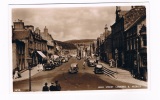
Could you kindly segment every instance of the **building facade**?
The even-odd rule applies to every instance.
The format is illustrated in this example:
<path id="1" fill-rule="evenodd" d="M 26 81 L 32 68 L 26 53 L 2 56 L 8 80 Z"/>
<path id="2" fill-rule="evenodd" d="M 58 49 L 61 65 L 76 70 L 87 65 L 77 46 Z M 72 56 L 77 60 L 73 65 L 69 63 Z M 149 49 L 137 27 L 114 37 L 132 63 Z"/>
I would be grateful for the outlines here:
<path id="1" fill-rule="evenodd" d="M 138 76 L 139 77 L 144 78 L 142 79 L 147 80 L 147 43 L 146 20 L 146 8 L 143 6 L 136 6 L 134 7 L 133 7 L 126 17 L 126 21 L 132 19 L 133 20 L 132 24 L 128 25 L 125 26 L 124 36 L 125 50 L 125 63 L 128 69 L 129 68 L 131 72 L 131 73 Z M 133 14 L 134 16 L 130 15 Z M 136 14 L 136 18 L 135 16 Z M 128 22 L 124 22 L 126 23 Z"/>
<path id="2" fill-rule="evenodd" d="M 37 52 L 38 50 L 41 54 L 45 55 L 41 52 L 46 52 L 46 49 L 47 41 L 43 40 L 39 33 L 34 32 L 34 27 L 31 25 L 29 25 L 25 26 L 23 21 L 21 20 L 16 21 L 18 22 L 13 22 L 12 33 L 12 48 L 13 70 L 17 68 L 21 71 L 22 70 L 28 69 L 28 65 L 27 58 L 32 58 L 32 62 L 33 66 L 40 62 L 42 62 L 38 56 L 38 52 Z"/>
<path id="3" fill-rule="evenodd" d="M 54 54 L 55 50 L 55 47 L 53 46 L 55 46 L 53 41 L 54 41 L 53 37 L 48 33 L 48 30 L 46 26 L 45 26 L 44 30 L 45 31 L 40 33 L 43 39 L 47 41 L 47 50 L 46 55 L 48 59 L 52 58 Z"/>
<path id="4" fill-rule="evenodd" d="M 122 67 L 123 67 L 124 63 L 124 51 L 123 53 L 124 45 L 124 40 L 123 42 L 124 38 L 123 34 L 124 30 L 124 16 L 126 12 L 127 11 L 121 11 L 120 7 L 117 6 L 116 9 L 116 19 L 115 23 L 111 26 L 111 30 L 112 44 L 112 55 L 113 59 L 117 60 L 117 66 Z M 116 55 L 116 51 L 117 49 L 117 53 Z"/>

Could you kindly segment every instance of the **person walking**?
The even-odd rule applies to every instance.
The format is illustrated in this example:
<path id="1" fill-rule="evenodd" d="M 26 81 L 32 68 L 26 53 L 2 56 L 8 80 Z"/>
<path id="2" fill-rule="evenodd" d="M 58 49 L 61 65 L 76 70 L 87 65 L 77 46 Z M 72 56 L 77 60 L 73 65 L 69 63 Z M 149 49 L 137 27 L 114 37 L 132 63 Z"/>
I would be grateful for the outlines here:
<path id="1" fill-rule="evenodd" d="M 83 69 L 85 69 L 86 62 L 84 60 L 83 65 Z"/>
<path id="2" fill-rule="evenodd" d="M 56 91 L 56 85 L 52 82 L 50 87 L 49 88 L 50 91 Z"/>
<path id="3" fill-rule="evenodd" d="M 40 65 L 40 71 L 43 71 L 43 68 L 44 64 L 40 63 L 39 67 Z"/>
<path id="4" fill-rule="evenodd" d="M 42 89 L 42 91 L 49 91 L 48 83 L 45 83 L 45 84 Z"/>
<path id="5" fill-rule="evenodd" d="M 111 69 L 113 66 L 113 60 L 111 59 L 109 61 Z"/>
<path id="6" fill-rule="evenodd" d="M 18 70 L 15 70 L 14 77 L 14 79 L 17 79 L 18 77 Z"/>

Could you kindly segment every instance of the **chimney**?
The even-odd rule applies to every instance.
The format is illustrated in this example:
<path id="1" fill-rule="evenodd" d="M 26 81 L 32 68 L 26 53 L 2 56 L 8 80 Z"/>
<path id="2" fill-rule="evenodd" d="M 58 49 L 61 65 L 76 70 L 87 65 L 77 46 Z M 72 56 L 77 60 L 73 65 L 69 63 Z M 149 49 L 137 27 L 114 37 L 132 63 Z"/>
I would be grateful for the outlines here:
<path id="1" fill-rule="evenodd" d="M 23 30 L 24 28 L 24 22 L 23 21 L 18 19 L 18 22 L 13 22 L 14 24 L 14 29 L 17 30 Z"/>

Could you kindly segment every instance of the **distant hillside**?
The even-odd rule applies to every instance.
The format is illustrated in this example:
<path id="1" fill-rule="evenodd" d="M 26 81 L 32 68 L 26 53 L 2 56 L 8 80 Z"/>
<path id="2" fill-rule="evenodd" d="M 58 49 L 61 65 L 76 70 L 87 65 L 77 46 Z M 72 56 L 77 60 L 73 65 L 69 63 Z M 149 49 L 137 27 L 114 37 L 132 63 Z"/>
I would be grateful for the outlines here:
<path id="1" fill-rule="evenodd" d="M 77 49 L 77 48 L 74 44 L 65 42 L 54 40 L 60 47 L 61 45 L 63 49 Z"/>
<path id="2" fill-rule="evenodd" d="M 95 41 L 97 39 L 83 39 L 79 40 L 69 40 L 64 42 L 69 43 L 74 43 L 72 44 L 79 43 L 86 43 Z"/>

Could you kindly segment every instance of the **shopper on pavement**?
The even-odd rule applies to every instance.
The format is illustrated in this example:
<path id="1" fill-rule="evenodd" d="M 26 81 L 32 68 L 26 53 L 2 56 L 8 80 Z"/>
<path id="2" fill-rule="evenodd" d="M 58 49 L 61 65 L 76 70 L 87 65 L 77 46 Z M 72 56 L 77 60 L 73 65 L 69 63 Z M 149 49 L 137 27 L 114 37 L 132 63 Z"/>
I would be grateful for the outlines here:
<path id="1" fill-rule="evenodd" d="M 113 59 L 111 59 L 109 60 L 110 66 L 111 67 L 113 67 Z"/>
<path id="2" fill-rule="evenodd" d="M 15 70 L 14 77 L 14 79 L 18 78 L 18 70 Z"/>
<path id="3" fill-rule="evenodd" d="M 83 69 L 85 69 L 86 62 L 84 60 L 83 65 Z"/>

